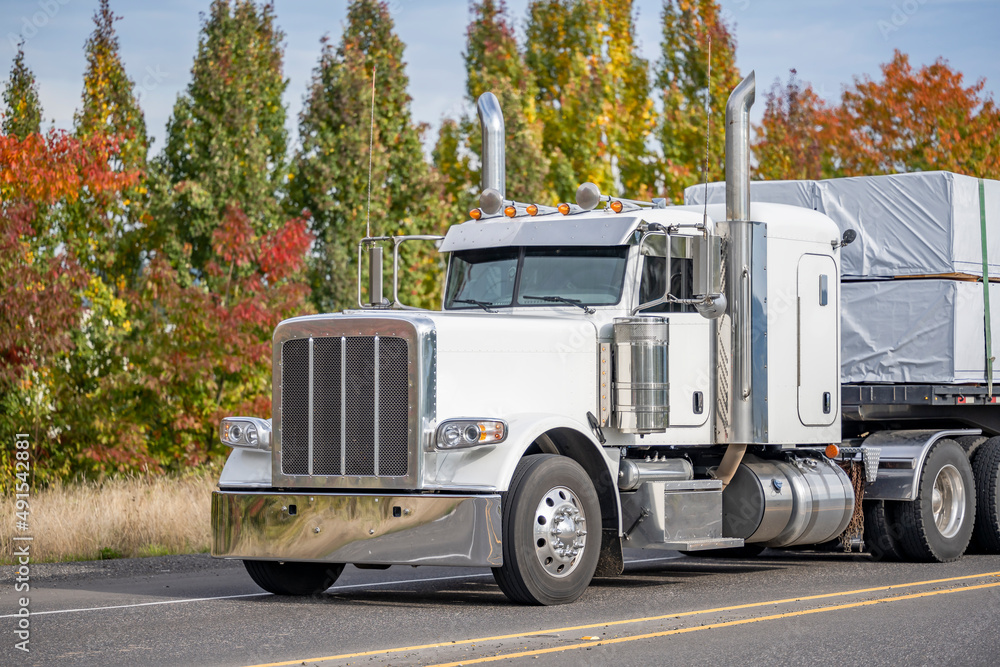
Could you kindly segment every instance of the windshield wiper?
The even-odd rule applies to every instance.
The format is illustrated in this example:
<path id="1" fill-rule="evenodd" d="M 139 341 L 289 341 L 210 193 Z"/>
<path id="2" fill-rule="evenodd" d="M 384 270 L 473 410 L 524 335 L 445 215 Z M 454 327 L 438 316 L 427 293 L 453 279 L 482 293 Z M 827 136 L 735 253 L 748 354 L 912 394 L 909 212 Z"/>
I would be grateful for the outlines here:
<path id="1" fill-rule="evenodd" d="M 571 299 L 559 296 L 534 296 L 522 295 L 522 298 L 538 300 L 549 302 L 557 302 L 575 306 L 584 310 L 588 314 L 592 314 L 597 311 L 582 304 L 581 304 L 579 300 Z"/>
<path id="2" fill-rule="evenodd" d="M 486 311 L 491 313 L 495 313 L 499 311 L 497 311 L 490 308 L 492 304 L 488 302 L 481 301 L 469 299 L 453 299 L 452 302 L 457 303 L 473 304 L 482 308 Z"/>

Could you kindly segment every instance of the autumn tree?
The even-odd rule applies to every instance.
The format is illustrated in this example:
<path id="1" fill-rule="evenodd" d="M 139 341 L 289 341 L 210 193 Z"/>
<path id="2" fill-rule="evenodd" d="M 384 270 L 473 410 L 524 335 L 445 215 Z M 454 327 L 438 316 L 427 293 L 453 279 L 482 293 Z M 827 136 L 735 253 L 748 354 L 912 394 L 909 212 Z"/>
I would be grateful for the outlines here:
<path id="1" fill-rule="evenodd" d="M 41 117 L 42 113 L 34 75 L 24 62 L 23 40 L 18 46 L 8 81 L 3 92 L 4 109 L 0 121 L 0 133 L 23 140 L 30 134 L 40 132 Z"/>
<path id="2" fill-rule="evenodd" d="M 158 231 L 156 243 L 169 253 L 175 263 L 187 264 L 196 276 L 214 257 L 213 236 L 231 208 L 238 208 L 247 217 L 257 237 L 277 230 L 285 220 L 279 201 L 287 186 L 289 174 L 286 164 L 287 133 L 285 127 L 286 111 L 281 98 L 288 83 L 282 74 L 283 34 L 275 23 L 273 4 L 258 5 L 252 0 L 213 0 L 202 26 L 190 84 L 178 98 L 168 124 L 165 151 L 158 161 Z"/>
<path id="3" fill-rule="evenodd" d="M 882 80 L 878 82 L 866 76 L 855 79 L 854 85 L 844 91 L 839 107 L 833 115 L 831 131 L 835 154 L 835 174 L 847 176 L 933 170 L 947 170 L 990 178 L 1000 178 L 1000 111 L 990 96 L 983 95 L 985 79 L 966 87 L 961 73 L 953 70 L 943 58 L 914 71 L 908 57 L 897 50 L 891 61 L 881 66 Z"/>
<path id="4" fill-rule="evenodd" d="M 395 32 L 387 3 L 374 0 L 355 0 L 349 5 L 344 34 L 336 47 L 325 37 L 298 125 L 301 145 L 294 158 L 294 180 L 289 194 L 292 208 L 309 212 L 316 238 L 309 273 L 313 304 L 319 311 L 333 311 L 356 304 L 357 263 L 356 252 L 358 241 L 366 235 L 369 221 L 372 235 L 423 233 L 434 230 L 438 217 L 421 144 L 421 127 L 412 121 L 403 53 L 404 45 Z M 418 275 L 417 299 L 417 303 L 434 291 L 435 260 L 425 254 L 405 258 L 403 270 Z M 372 73 L 375 77 L 374 126 L 372 122 Z M 369 163 L 371 167 L 370 215 L 369 210 Z"/>
<path id="5" fill-rule="evenodd" d="M 22 140 L 12 134 L 0 135 L 0 273 L 4 278 L 0 283 L 0 422 L 5 432 L 30 430 L 36 448 L 34 459 L 45 480 L 61 477 L 76 469 L 82 453 L 66 442 L 69 424 L 61 412 L 56 377 L 74 346 L 74 337 L 84 318 L 80 296 L 88 286 L 88 275 L 67 246 L 51 236 L 48 209 L 75 203 L 82 192 L 99 193 L 119 191 L 135 184 L 135 174 L 119 173 L 110 168 L 111 157 L 120 149 L 114 140 L 100 136 L 80 141 L 64 132 L 52 131 L 45 135 L 33 133 Z M 12 477 L 4 475 L 5 484 Z"/>
<path id="6" fill-rule="evenodd" d="M 150 445 L 149 455 L 158 467 L 181 469 L 219 457 L 225 450 L 218 440 L 217 429 L 221 417 L 237 414 L 270 416 L 271 358 L 271 337 L 277 321 L 302 311 L 309 290 L 302 277 L 310 240 L 306 219 L 294 218 L 260 237 L 250 219 L 238 207 L 230 207 L 212 234 L 212 255 L 202 269 L 203 283 L 189 283 L 164 256 L 153 256 L 141 288 L 133 294 L 131 306 L 148 308 L 148 315 L 135 324 L 137 336 L 129 349 L 128 363 L 141 379 L 130 396 L 118 396 Z M 93 458 L 112 456 L 113 451 L 93 451 Z"/>
<path id="7" fill-rule="evenodd" d="M 830 121 L 830 110 L 822 99 L 814 92 L 809 84 L 802 83 L 796 76 L 796 70 L 792 69 L 787 83 L 784 87 L 776 80 L 768 94 L 761 124 L 757 128 L 753 148 L 757 163 L 753 168 L 754 178 L 764 180 L 803 179 L 819 179 L 827 177 L 831 174 L 832 153 L 827 138 Z"/>
<path id="8" fill-rule="evenodd" d="M 658 139 L 662 151 L 659 177 L 667 196 L 679 201 L 684 188 L 701 181 L 707 141 L 709 145 L 708 180 L 724 179 L 724 139 L 725 105 L 731 91 L 742 79 L 735 63 L 736 39 L 722 18 L 719 4 L 714 0 L 666 0 L 663 4 L 661 58 L 657 72 L 656 85 L 662 97 L 663 109 L 657 130 Z M 711 41 L 711 78 L 709 78 L 709 41 Z M 707 97 L 708 103 L 708 118 L 705 112 Z"/>
<path id="9" fill-rule="evenodd" d="M 629 0 L 537 0 L 529 5 L 525 61 L 533 75 L 538 94 L 539 114 L 544 124 L 545 149 L 551 160 L 549 182 L 560 199 L 571 200 L 580 181 L 591 180 L 608 192 L 623 186 L 624 194 L 637 195 L 649 189 L 651 180 L 643 156 L 653 121 L 646 62 L 638 55 L 635 39 L 633 2 Z"/>

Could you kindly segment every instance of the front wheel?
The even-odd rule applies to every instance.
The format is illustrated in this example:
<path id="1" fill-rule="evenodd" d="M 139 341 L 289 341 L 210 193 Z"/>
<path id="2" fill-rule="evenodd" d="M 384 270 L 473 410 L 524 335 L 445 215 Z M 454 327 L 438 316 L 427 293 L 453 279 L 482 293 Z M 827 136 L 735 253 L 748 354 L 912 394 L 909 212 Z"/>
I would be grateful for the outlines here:
<path id="1" fill-rule="evenodd" d="M 602 524 L 599 500 L 589 477 L 582 467 L 573 460 L 558 455 L 543 454 L 524 457 L 517 465 L 508 491 L 502 495 L 502 517 L 503 565 L 493 569 L 494 578 L 505 595 L 514 602 L 541 605 L 567 604 L 578 599 L 588 586 L 596 570 L 601 544 Z"/>
<path id="2" fill-rule="evenodd" d="M 965 551 L 970 541 L 976 514 L 976 494 L 971 465 L 961 446 L 953 440 L 943 439 L 936 443 L 927 455 L 920 475 L 917 500 L 897 504 L 897 516 L 900 532 L 898 545 L 908 558 L 912 560 L 946 562 L 958 559 Z"/>
<path id="3" fill-rule="evenodd" d="M 315 595 L 324 592 L 338 579 L 345 566 L 338 563 L 309 563 L 243 560 L 244 564 L 253 581 L 263 589 L 276 595 L 301 596 Z"/>

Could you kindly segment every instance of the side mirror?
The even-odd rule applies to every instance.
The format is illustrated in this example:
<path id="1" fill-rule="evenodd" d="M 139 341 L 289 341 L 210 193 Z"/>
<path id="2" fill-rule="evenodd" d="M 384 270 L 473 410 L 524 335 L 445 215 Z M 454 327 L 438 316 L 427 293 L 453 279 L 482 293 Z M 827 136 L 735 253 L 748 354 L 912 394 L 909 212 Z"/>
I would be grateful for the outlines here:
<path id="1" fill-rule="evenodd" d="M 857 232 L 853 229 L 849 229 L 844 231 L 841 241 L 838 244 L 835 240 L 833 243 L 833 248 L 843 247 L 848 245 L 856 240 L 857 236 Z"/>

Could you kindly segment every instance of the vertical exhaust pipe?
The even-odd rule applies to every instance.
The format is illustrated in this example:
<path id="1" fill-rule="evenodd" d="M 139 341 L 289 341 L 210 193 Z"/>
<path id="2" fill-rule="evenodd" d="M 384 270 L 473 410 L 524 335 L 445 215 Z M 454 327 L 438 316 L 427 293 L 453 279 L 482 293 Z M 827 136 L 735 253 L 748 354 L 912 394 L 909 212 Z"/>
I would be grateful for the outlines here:
<path id="1" fill-rule="evenodd" d="M 498 100 L 492 92 L 485 92 L 478 98 L 477 107 L 482 134 L 481 177 L 480 206 L 485 213 L 492 215 L 499 213 L 506 198 L 505 181 L 505 126 L 502 111 Z"/>
<path id="2" fill-rule="evenodd" d="M 726 182 L 726 220 L 715 226 L 725 253 L 722 260 L 723 292 L 729 305 L 727 312 L 717 321 L 716 442 L 731 444 L 730 450 L 719 472 L 724 483 L 728 482 L 742 458 L 743 445 L 767 442 L 766 271 L 766 241 L 763 225 L 751 224 L 750 199 L 749 111 L 755 101 L 755 75 L 752 71 L 732 92 L 726 106 L 725 166 Z"/>
<path id="3" fill-rule="evenodd" d="M 750 157 L 749 152 L 750 132 L 749 111 L 755 100 L 755 72 L 752 71 L 732 92 L 727 102 L 726 111 L 725 156 L 726 206 L 727 221 L 750 221 Z"/>

